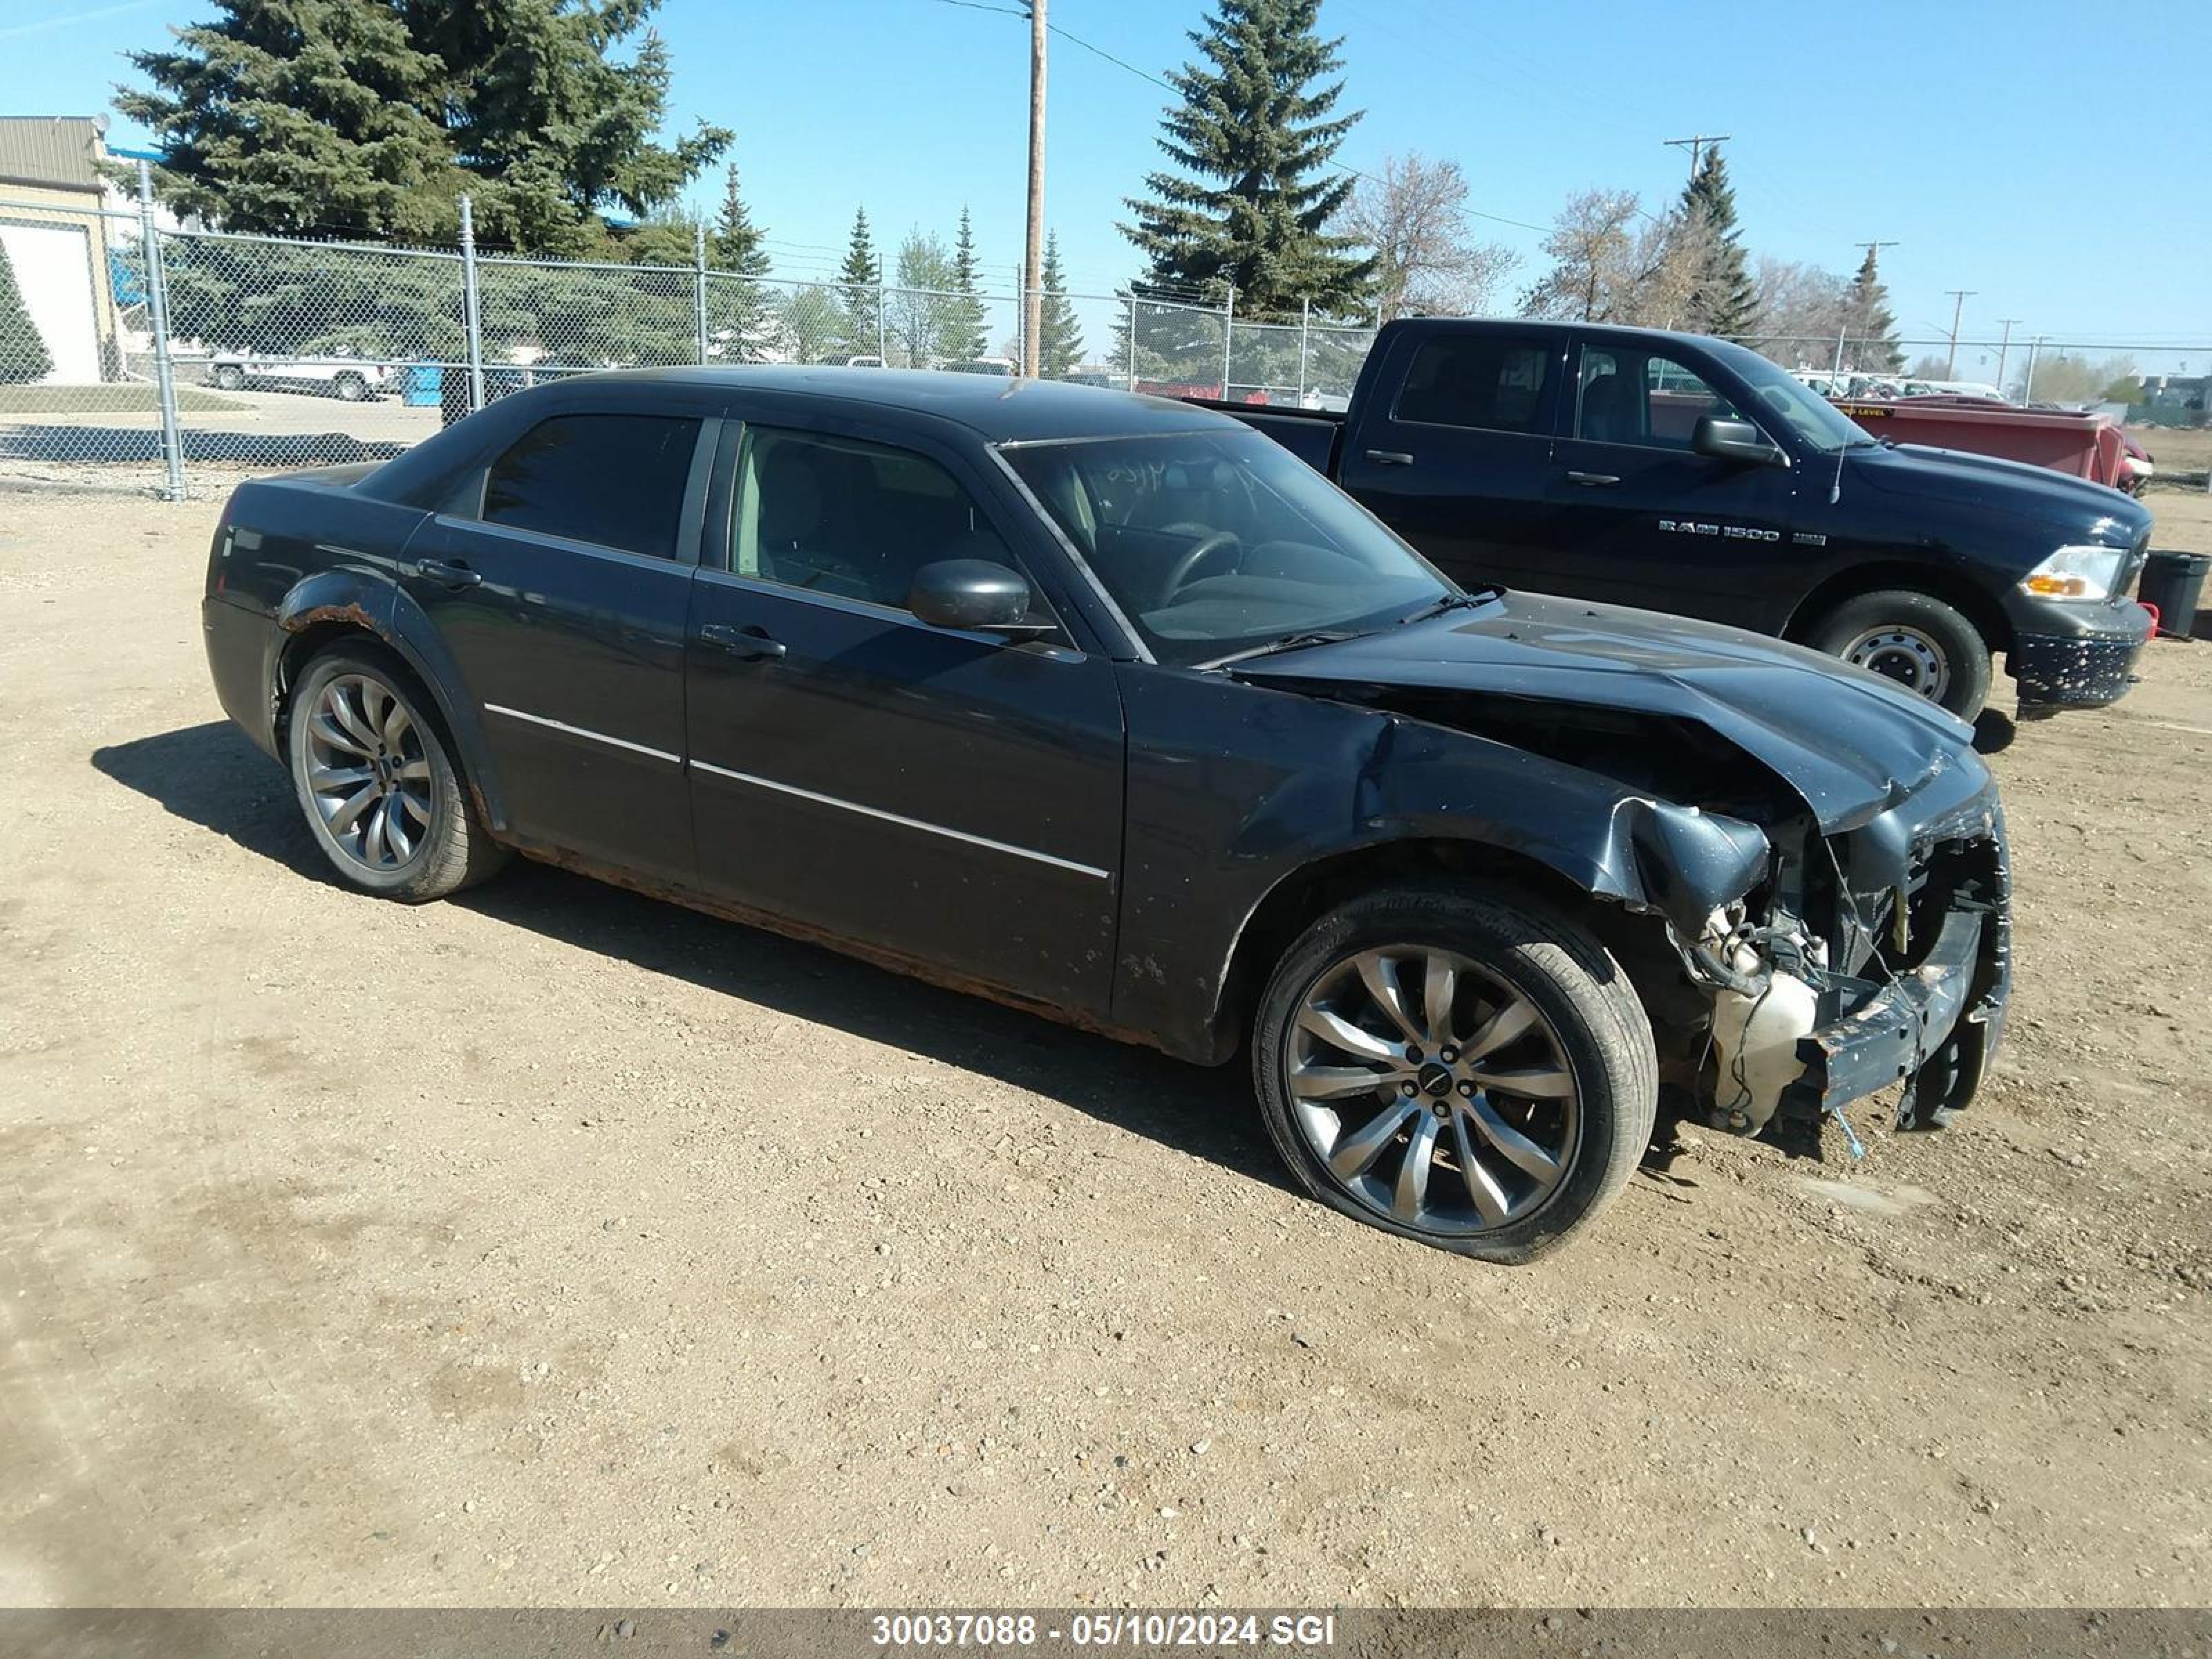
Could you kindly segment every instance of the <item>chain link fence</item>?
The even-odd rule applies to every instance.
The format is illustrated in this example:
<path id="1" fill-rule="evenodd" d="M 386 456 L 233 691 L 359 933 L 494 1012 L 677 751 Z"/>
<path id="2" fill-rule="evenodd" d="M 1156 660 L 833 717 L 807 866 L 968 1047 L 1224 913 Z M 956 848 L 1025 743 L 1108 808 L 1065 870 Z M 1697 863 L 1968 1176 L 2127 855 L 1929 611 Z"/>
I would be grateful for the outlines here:
<path id="1" fill-rule="evenodd" d="M 553 378 L 620 367 L 772 363 L 915 368 L 1010 376 L 1024 359 L 1020 296 L 746 278 L 708 266 L 702 237 L 691 264 L 629 264 L 532 259 L 476 251 L 465 226 L 459 249 L 342 244 L 160 227 L 143 188 L 137 210 L 0 198 L 0 483 L 219 492 L 237 472 L 386 459 L 486 403 Z M 1257 319 L 1218 307 L 1123 294 L 1039 295 L 1041 368 L 1047 377 L 1156 393 L 1292 407 L 1343 409 L 1373 342 L 1375 331 L 1300 318 Z M 1994 341 L 1905 340 L 1904 360 L 1941 352 L 1960 380 L 2042 391 L 2038 366 L 2118 360 L 2131 349 L 2019 338 Z M 1842 398 L 1868 395 L 1906 377 L 1862 368 L 1863 343 L 1813 337 L 1746 342 Z M 2171 346 L 2137 349 L 2146 399 L 2163 396 L 2191 422 L 2203 424 L 2207 347 L 2196 380 L 2152 377 L 2191 364 Z"/>

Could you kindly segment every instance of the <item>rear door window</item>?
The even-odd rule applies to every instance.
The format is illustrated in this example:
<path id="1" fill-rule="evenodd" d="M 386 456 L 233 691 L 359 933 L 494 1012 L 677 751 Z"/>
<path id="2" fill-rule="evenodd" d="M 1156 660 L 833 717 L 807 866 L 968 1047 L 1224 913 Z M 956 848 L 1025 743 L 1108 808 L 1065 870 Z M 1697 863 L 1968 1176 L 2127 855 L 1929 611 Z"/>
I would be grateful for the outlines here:
<path id="1" fill-rule="evenodd" d="M 623 415 L 571 415 L 553 417 L 537 425 L 493 464 L 487 477 L 482 517 L 486 523 L 566 538 L 659 559 L 678 558 L 683 507 L 702 423 L 696 418 Z"/>
<path id="2" fill-rule="evenodd" d="M 1393 416 L 1397 421 L 1510 433 L 1540 434 L 1547 430 L 1546 395 L 1556 352 L 1539 339 L 1441 335 L 1421 343 L 1412 358 Z"/>

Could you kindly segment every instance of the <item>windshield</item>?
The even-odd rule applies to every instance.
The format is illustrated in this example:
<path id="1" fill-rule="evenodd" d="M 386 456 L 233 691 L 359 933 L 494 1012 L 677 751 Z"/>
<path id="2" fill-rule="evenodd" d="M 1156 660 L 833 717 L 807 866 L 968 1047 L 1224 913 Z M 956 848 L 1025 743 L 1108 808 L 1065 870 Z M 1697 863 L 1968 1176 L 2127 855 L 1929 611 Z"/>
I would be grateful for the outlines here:
<path id="1" fill-rule="evenodd" d="M 1185 665 L 1206 663 L 1304 633 L 1353 633 L 1393 623 L 1459 592 L 1416 553 L 1302 461 L 1258 432 L 1200 430 L 1164 435 L 1006 447 L 1000 452 L 1049 513 L 1160 662 Z"/>
<path id="2" fill-rule="evenodd" d="M 1798 379 L 1768 359 L 1744 348 L 1727 352 L 1727 362 L 1752 388 L 1763 411 L 1784 422 L 1801 441 L 1818 453 L 1832 454 L 1844 448 L 1874 446 L 1876 441 Z"/>

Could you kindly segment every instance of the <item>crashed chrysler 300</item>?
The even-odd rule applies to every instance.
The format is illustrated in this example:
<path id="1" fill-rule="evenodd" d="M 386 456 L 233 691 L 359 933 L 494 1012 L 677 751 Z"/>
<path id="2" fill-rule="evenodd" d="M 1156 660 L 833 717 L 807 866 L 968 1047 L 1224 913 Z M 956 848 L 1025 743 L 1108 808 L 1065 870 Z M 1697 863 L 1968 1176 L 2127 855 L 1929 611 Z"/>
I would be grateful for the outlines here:
<path id="1" fill-rule="evenodd" d="M 1099 390 L 946 374 L 761 368 L 585 376 L 512 396 L 387 464 L 243 484 L 213 546 L 203 621 L 216 686 L 234 720 L 290 770 L 312 835 L 346 882 L 403 901 L 453 893 L 518 850 L 1207 1063 L 1248 1052 L 1264 1122 L 1297 1180 L 1343 1213 L 1407 1237 L 1490 1260 L 1525 1260 L 1583 1222 L 1623 1184 L 1648 1144 L 1662 1083 L 1737 1131 L 1819 1117 L 1900 1081 L 1905 1122 L 1936 1126 L 1971 1098 L 1999 1033 L 2008 984 L 2008 872 L 1996 793 L 1963 724 L 1877 678 L 1772 640 L 1681 618 L 1455 586 L 1334 487 L 1266 439 L 1214 413 Z"/>

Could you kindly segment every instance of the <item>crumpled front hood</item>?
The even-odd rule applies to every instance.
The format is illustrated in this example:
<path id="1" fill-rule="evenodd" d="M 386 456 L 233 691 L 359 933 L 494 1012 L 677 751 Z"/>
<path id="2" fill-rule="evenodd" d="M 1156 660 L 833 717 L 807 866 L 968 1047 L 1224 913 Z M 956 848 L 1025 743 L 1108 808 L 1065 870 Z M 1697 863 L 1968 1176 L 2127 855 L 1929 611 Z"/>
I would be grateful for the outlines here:
<path id="1" fill-rule="evenodd" d="M 1831 657 L 1746 631 L 1659 613 L 1514 592 L 1493 604 L 1358 637 L 1240 662 L 1231 672 L 1257 682 L 1291 686 L 1323 683 L 1455 690 L 1491 696 L 1640 711 L 1698 722 L 1765 765 L 1801 793 L 1826 835 L 1856 826 L 1952 766 L 1982 767 L 1972 749 L 1972 729 L 1936 706 Z"/>

